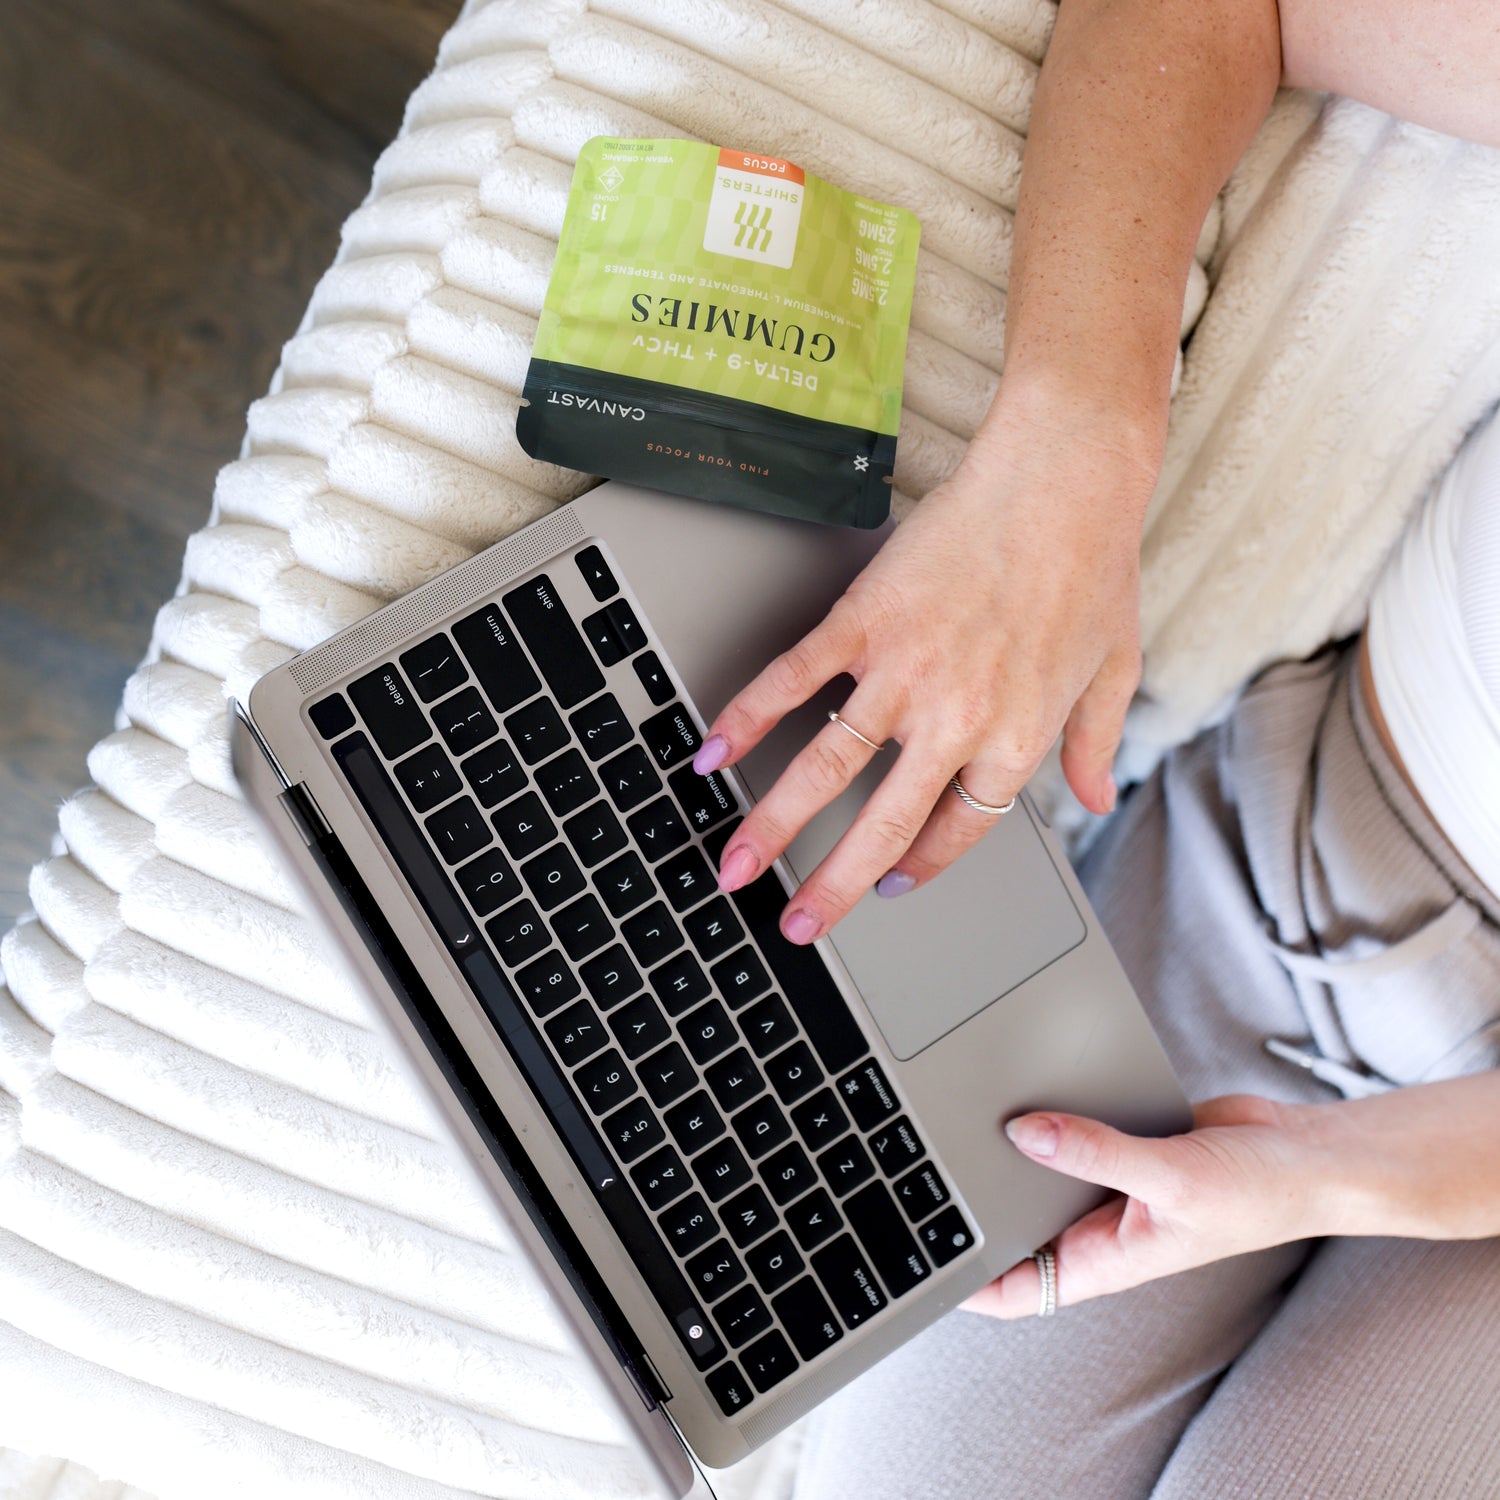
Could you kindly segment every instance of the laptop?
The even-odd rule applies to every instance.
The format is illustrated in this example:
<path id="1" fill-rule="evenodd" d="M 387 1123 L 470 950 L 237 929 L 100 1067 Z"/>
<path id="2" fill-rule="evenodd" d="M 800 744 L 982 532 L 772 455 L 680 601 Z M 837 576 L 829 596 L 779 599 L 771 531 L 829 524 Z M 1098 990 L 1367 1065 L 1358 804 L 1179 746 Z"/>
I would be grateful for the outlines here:
<path id="1" fill-rule="evenodd" d="M 1102 1194 L 1026 1161 L 1002 1134 L 1008 1116 L 1038 1106 L 1082 1112 L 1138 1133 L 1185 1130 L 1190 1112 L 1164 1055 L 1054 836 L 1025 794 L 978 846 L 927 886 L 891 902 L 870 895 L 814 946 L 786 943 L 776 924 L 790 893 L 837 840 L 892 759 L 891 747 L 751 886 L 725 896 L 713 876 L 731 830 L 850 690 L 835 681 L 734 768 L 698 777 L 690 763 L 710 717 L 768 662 L 814 626 L 887 535 L 817 526 L 607 482 L 268 674 L 232 712 L 235 767 L 250 804 L 436 1105 L 458 1151 L 536 1265 L 668 1496 L 706 1493 L 697 1465 L 730 1466 L 1086 1212 Z"/>

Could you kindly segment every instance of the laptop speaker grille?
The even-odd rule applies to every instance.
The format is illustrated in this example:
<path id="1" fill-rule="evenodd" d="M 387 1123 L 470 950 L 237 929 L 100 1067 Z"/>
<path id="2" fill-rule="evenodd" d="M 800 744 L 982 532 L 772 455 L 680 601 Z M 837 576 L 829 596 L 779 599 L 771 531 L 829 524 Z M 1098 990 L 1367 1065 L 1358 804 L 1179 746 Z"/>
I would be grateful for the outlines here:
<path id="1" fill-rule="evenodd" d="M 564 505 L 519 534 L 502 541 L 408 595 L 398 599 L 324 643 L 292 659 L 289 672 L 304 693 L 311 693 L 387 654 L 394 647 L 486 593 L 494 592 L 582 539 L 585 532 L 571 505 Z"/>

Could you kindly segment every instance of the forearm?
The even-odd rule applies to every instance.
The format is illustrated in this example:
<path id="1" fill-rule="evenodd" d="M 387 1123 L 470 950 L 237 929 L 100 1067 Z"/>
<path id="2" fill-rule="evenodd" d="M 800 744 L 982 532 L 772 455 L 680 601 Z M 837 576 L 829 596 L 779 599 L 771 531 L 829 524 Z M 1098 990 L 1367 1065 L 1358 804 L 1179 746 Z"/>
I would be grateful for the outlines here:
<path id="1" fill-rule="evenodd" d="M 1309 1210 L 1314 1232 L 1444 1239 L 1470 1239 L 1500 1236 L 1500 1070 L 1403 1089 L 1365 1099 L 1315 1107 L 1302 1112 L 1312 1145 Z"/>
<path id="2" fill-rule="evenodd" d="M 1210 204 L 1269 108 L 1281 71 L 1276 0 L 1065 0 L 1037 87 L 1016 217 L 1003 384 L 984 430 L 992 438 L 1018 410 L 1028 427 L 1051 425 L 1071 433 L 1081 422 L 1152 469 L 1159 462 L 1184 295 L 1195 243 Z"/>

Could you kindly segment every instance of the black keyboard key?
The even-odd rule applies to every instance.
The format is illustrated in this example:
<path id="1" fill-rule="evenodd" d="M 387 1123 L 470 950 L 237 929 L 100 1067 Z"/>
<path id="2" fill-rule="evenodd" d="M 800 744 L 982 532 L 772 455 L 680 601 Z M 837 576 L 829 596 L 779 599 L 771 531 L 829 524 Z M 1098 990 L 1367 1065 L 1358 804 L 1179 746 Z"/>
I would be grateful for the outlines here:
<path id="1" fill-rule="evenodd" d="M 758 955 L 751 947 L 745 946 L 712 966 L 711 973 L 716 987 L 732 1009 L 737 1010 L 770 988 L 770 977 Z M 773 1050 L 779 1042 L 774 1042 L 766 1050 Z M 788 1015 L 787 1027 L 793 1027 Z M 793 1032 L 790 1028 L 787 1033 L 788 1039 Z"/>
<path id="2" fill-rule="evenodd" d="M 756 1055 L 763 1058 L 797 1038 L 796 1026 L 783 1000 L 775 994 L 766 997 L 740 1017 L 740 1026 Z"/>
<path id="3" fill-rule="evenodd" d="M 622 918 L 640 906 L 656 893 L 648 871 L 634 851 L 623 854 L 595 873 L 594 883 L 606 907 L 617 918 Z"/>
<path id="4" fill-rule="evenodd" d="M 471 798 L 464 796 L 450 803 L 428 817 L 425 823 L 429 836 L 442 858 L 450 866 L 468 858 L 490 843 L 493 837 L 488 820 Z"/>
<path id="5" fill-rule="evenodd" d="M 612 1049 L 585 1065 L 575 1075 L 577 1087 L 587 1106 L 595 1116 L 600 1116 L 615 1108 L 635 1092 L 635 1083 L 626 1064 L 617 1051 Z"/>
<path id="6" fill-rule="evenodd" d="M 347 700 L 340 693 L 334 693 L 309 706 L 307 713 L 315 728 L 324 740 L 333 740 L 355 726 L 355 716 Z"/>
<path id="7" fill-rule="evenodd" d="M 733 1112 L 747 1103 L 764 1089 L 764 1080 L 744 1047 L 739 1049 L 727 1057 L 709 1067 L 705 1073 L 705 1079 L 719 1104 L 727 1112 Z"/>
<path id="8" fill-rule="evenodd" d="M 554 814 L 563 817 L 593 800 L 599 794 L 599 785 L 577 749 L 569 749 L 537 769 L 534 773 L 537 785 Z"/>
<path id="9" fill-rule="evenodd" d="M 493 825 L 507 851 L 513 859 L 522 859 L 551 843 L 556 835 L 556 827 L 535 792 L 529 792 L 507 803 L 490 817 Z"/>
<path id="10" fill-rule="evenodd" d="M 580 986 L 576 975 L 560 954 L 553 950 L 520 969 L 516 975 L 516 982 L 533 1013 L 544 1018 L 580 994 Z"/>
<path id="11" fill-rule="evenodd" d="M 645 633 L 629 604 L 621 598 L 583 619 L 582 626 L 583 633 L 604 665 L 611 666 L 631 655 L 646 644 Z"/>
<path id="12" fill-rule="evenodd" d="M 608 605 L 606 609 L 617 637 L 624 647 L 627 655 L 632 655 L 646 644 L 646 634 L 629 603 L 622 598 Z"/>
<path id="13" fill-rule="evenodd" d="M 673 803 L 667 797 L 662 797 L 631 815 L 626 821 L 633 839 L 648 860 L 654 863 L 688 842 L 690 835 L 686 825 Z"/>
<path id="14" fill-rule="evenodd" d="M 786 1145 L 761 1164 L 760 1174 L 774 1200 L 780 1205 L 787 1204 L 818 1184 L 816 1172 L 802 1147 L 794 1142 Z"/>
<path id="15" fill-rule="evenodd" d="M 669 1040 L 672 1034 L 670 1026 L 653 997 L 643 995 L 609 1016 L 609 1026 L 625 1056 L 633 1060 Z"/>
<path id="16" fill-rule="evenodd" d="M 486 930 L 495 949 L 504 963 L 511 968 L 517 968 L 541 952 L 549 942 L 548 934 L 540 916 L 530 901 L 522 900 L 508 906 L 486 925 Z"/>
<path id="17" fill-rule="evenodd" d="M 431 703 L 453 691 L 467 680 L 468 671 L 448 637 L 440 633 L 401 654 L 399 662 L 423 703 Z"/>
<path id="18" fill-rule="evenodd" d="M 825 1241 L 842 1227 L 842 1220 L 827 1191 L 820 1188 L 786 1207 L 783 1214 L 801 1249 L 810 1251 Z"/>
<path id="19" fill-rule="evenodd" d="M 718 1225 L 702 1196 L 695 1192 L 670 1207 L 661 1215 L 660 1224 L 668 1243 L 679 1257 L 687 1257 L 708 1243 L 718 1232 Z"/>
<path id="20" fill-rule="evenodd" d="M 837 1087 L 841 1098 L 861 1130 L 867 1132 L 895 1113 L 898 1107 L 898 1102 L 878 1062 L 870 1057 L 857 1068 L 839 1080 Z"/>
<path id="21" fill-rule="evenodd" d="M 453 635 L 495 711 L 505 713 L 536 694 L 541 689 L 541 682 L 498 606 L 491 603 L 453 626 Z"/>
<path id="22" fill-rule="evenodd" d="M 520 866 L 520 873 L 537 904 L 544 911 L 548 911 L 585 890 L 585 878 L 569 851 L 563 844 L 556 844 Z"/>
<path id="23" fill-rule="evenodd" d="M 679 1022 L 679 1032 L 689 1052 L 700 1066 L 706 1065 L 721 1055 L 738 1041 L 737 1034 L 722 1005 L 716 999 L 697 1008 Z"/>
<path id="24" fill-rule="evenodd" d="M 349 684 L 348 694 L 385 758 L 394 761 L 430 738 L 431 728 L 415 697 L 394 664 L 386 663 Z"/>
<path id="25" fill-rule="evenodd" d="M 733 1117 L 731 1124 L 752 1159 L 757 1159 L 789 1139 L 791 1131 L 785 1116 L 771 1097 L 766 1095 Z"/>
<path id="26" fill-rule="evenodd" d="M 765 1192 L 758 1184 L 752 1184 L 727 1203 L 721 1210 L 725 1226 L 734 1243 L 742 1249 L 755 1243 L 777 1225 L 775 1210 Z"/>
<path id="27" fill-rule="evenodd" d="M 843 1330 L 827 1301 L 811 1277 L 805 1277 L 772 1299 L 773 1309 L 803 1359 L 810 1360 L 842 1338 Z"/>
<path id="28" fill-rule="evenodd" d="M 656 872 L 657 879 L 674 909 L 680 914 L 696 904 L 718 889 L 716 877 L 700 850 L 691 846 L 659 866 Z"/>
<path id="29" fill-rule="evenodd" d="M 792 1118 L 799 1135 L 811 1150 L 818 1151 L 840 1138 L 848 1128 L 848 1118 L 830 1089 L 824 1089 L 792 1110 Z"/>
<path id="30" fill-rule="evenodd" d="M 974 1237 L 957 1206 L 949 1206 L 917 1231 L 917 1237 L 937 1267 L 943 1267 L 974 1244 Z"/>
<path id="31" fill-rule="evenodd" d="M 842 1208 L 850 1226 L 891 1297 L 898 1298 L 928 1278 L 931 1270 L 906 1222 L 883 1184 L 876 1181 L 846 1200 Z"/>
<path id="32" fill-rule="evenodd" d="M 510 745 L 502 739 L 488 745 L 461 763 L 464 775 L 479 802 L 489 809 L 524 790 L 527 784 L 526 772 Z"/>
<path id="33" fill-rule="evenodd" d="M 687 1168 L 676 1151 L 669 1146 L 663 1146 L 632 1170 L 630 1175 L 647 1206 L 653 1210 L 664 1208 L 689 1189 L 691 1181 Z"/>
<path id="34" fill-rule="evenodd" d="M 576 962 L 583 959 L 609 941 L 613 935 L 613 929 L 606 914 L 594 896 L 586 895 L 554 913 L 551 920 L 554 934 L 566 954 Z"/>
<path id="35" fill-rule="evenodd" d="M 801 1273 L 805 1263 L 785 1231 L 778 1230 L 746 1252 L 745 1258 L 752 1276 L 763 1291 L 769 1295 Z"/>
<path id="36" fill-rule="evenodd" d="M 754 1397 L 748 1383 L 733 1362 L 727 1362 L 712 1371 L 706 1378 L 706 1382 L 722 1413 L 727 1417 L 733 1416 L 743 1409 Z"/>
<path id="37" fill-rule="evenodd" d="M 738 805 L 727 782 L 716 772 L 701 777 L 689 764 L 668 775 L 668 783 L 682 810 L 689 827 L 700 834 L 724 819 L 738 812 Z"/>
<path id="38" fill-rule="evenodd" d="M 852 1329 L 860 1326 L 887 1305 L 887 1300 L 878 1283 L 867 1259 L 849 1235 L 844 1235 L 810 1256 L 813 1269 L 846 1326 Z"/>
<path id="39" fill-rule="evenodd" d="M 868 1144 L 874 1159 L 888 1178 L 893 1177 L 921 1158 L 923 1151 L 922 1143 L 907 1118 L 902 1116 L 883 1127 L 871 1137 Z"/>
<path id="40" fill-rule="evenodd" d="M 602 1023 L 586 1001 L 578 1000 L 546 1024 L 545 1031 L 565 1066 L 576 1067 L 599 1051 L 608 1040 Z"/>
<path id="41" fill-rule="evenodd" d="M 656 705 L 665 704 L 674 694 L 675 690 L 665 670 L 654 652 L 648 652 L 634 660 L 632 664 L 651 702 Z"/>
<path id="42" fill-rule="evenodd" d="M 919 1222 L 947 1203 L 951 1194 L 933 1164 L 924 1162 L 893 1183 L 893 1192 L 907 1218 L 914 1223 Z"/>
<path id="43" fill-rule="evenodd" d="M 591 996 L 601 1008 L 607 1010 L 637 994 L 642 985 L 641 975 L 622 946 L 615 944 L 580 965 L 579 972 Z"/>
<path id="44" fill-rule="evenodd" d="M 850 1136 L 818 1155 L 819 1169 L 837 1196 L 842 1197 L 871 1178 L 875 1170 L 868 1153 L 856 1137 Z"/>
<path id="45" fill-rule="evenodd" d="M 602 603 L 618 592 L 618 585 L 598 546 L 591 545 L 580 550 L 574 557 L 574 561 L 595 599 Z"/>
<path id="46" fill-rule="evenodd" d="M 561 1061 L 569 1068 L 576 1067 L 599 1051 L 608 1040 L 603 1024 L 591 1006 L 585 1000 L 578 1000 L 547 1023 L 544 1028 Z"/>
<path id="47" fill-rule="evenodd" d="M 766 1303 L 754 1287 L 745 1285 L 724 1298 L 715 1309 L 715 1318 L 725 1338 L 732 1347 L 738 1348 L 771 1326 L 771 1315 Z"/>
<path id="48" fill-rule="evenodd" d="M 732 1139 L 726 1137 L 718 1141 L 693 1159 L 691 1164 L 698 1181 L 711 1201 L 715 1203 L 752 1181 L 751 1169 L 742 1152 Z"/>
<path id="49" fill-rule="evenodd" d="M 711 1303 L 744 1281 L 746 1274 L 743 1265 L 726 1240 L 722 1239 L 692 1257 L 685 1266 L 687 1276 L 696 1293 L 706 1302 Z"/>
<path id="50" fill-rule="evenodd" d="M 569 718 L 574 734 L 590 760 L 597 760 L 629 743 L 633 737 L 633 727 L 613 694 L 605 694 L 575 711 Z"/>
<path id="51" fill-rule="evenodd" d="M 714 960 L 742 941 L 745 935 L 726 896 L 717 896 L 683 918 L 683 925 L 690 941 L 706 963 Z"/>
<path id="52" fill-rule="evenodd" d="M 633 745 L 599 767 L 599 776 L 605 790 L 618 810 L 626 813 L 660 791 L 661 783 L 643 749 L 638 745 Z"/>
<path id="53" fill-rule="evenodd" d="M 681 952 L 652 971 L 649 976 L 651 985 L 666 1011 L 675 1018 L 711 994 L 711 986 L 706 975 L 691 953 Z"/>
<path id="54" fill-rule="evenodd" d="M 725 1127 L 723 1121 L 706 1092 L 700 1089 L 665 1112 L 664 1119 L 669 1132 L 685 1153 L 691 1155 L 723 1135 Z"/>
<path id="55" fill-rule="evenodd" d="M 701 739 L 692 719 L 681 704 L 675 704 L 642 722 L 640 729 L 641 736 L 656 766 L 661 770 L 666 770 L 692 756 L 700 746 Z"/>
<path id="56" fill-rule="evenodd" d="M 505 609 L 562 708 L 571 708 L 604 688 L 604 678 L 547 575 L 541 574 L 503 596 Z"/>
<path id="57" fill-rule="evenodd" d="M 835 1074 L 847 1069 L 869 1050 L 859 1027 L 819 953 L 810 945 L 795 945 L 784 939 L 777 924 L 788 898 L 773 872 L 768 872 L 733 894 L 733 902 L 827 1071 Z"/>
<path id="58" fill-rule="evenodd" d="M 617 1111 L 602 1123 L 601 1129 L 620 1160 L 628 1164 L 665 1139 L 665 1132 L 653 1107 L 643 1098 L 637 1098 Z"/>
<path id="59" fill-rule="evenodd" d="M 563 833 L 584 865 L 589 869 L 626 847 L 626 836 L 615 813 L 606 803 L 600 801 L 568 818 L 563 825 Z"/>
<path id="60" fill-rule="evenodd" d="M 650 967 L 682 946 L 682 935 L 663 903 L 658 901 L 623 922 L 621 930 L 633 954 L 641 965 Z"/>
<path id="61" fill-rule="evenodd" d="M 706 1371 L 725 1357 L 725 1351 L 701 1310 L 693 1304 L 673 1317 L 678 1334 L 691 1356 L 697 1369 Z M 657 1300 L 666 1306 L 666 1301 L 659 1296 Z M 678 1288 L 674 1285 L 671 1289 L 675 1295 Z M 688 1284 L 681 1280 L 680 1285 L 685 1288 Z"/>
<path id="62" fill-rule="evenodd" d="M 527 765 L 534 765 L 572 743 L 568 729 L 555 705 L 547 698 L 539 698 L 510 714 L 504 721 L 505 732 Z"/>
<path id="63" fill-rule="evenodd" d="M 429 744 L 394 766 L 394 773 L 416 812 L 426 813 L 462 790 L 458 774 L 440 746 Z"/>
<path id="64" fill-rule="evenodd" d="M 658 1108 L 664 1108 L 691 1091 L 697 1082 L 695 1071 L 681 1047 L 674 1042 L 650 1056 L 638 1065 L 642 1085 Z"/>
<path id="65" fill-rule="evenodd" d="M 783 1104 L 790 1105 L 802 1098 L 824 1079 L 810 1049 L 805 1042 L 798 1041 L 763 1064 L 766 1075 Z"/>
<path id="66" fill-rule="evenodd" d="M 477 689 L 468 686 L 431 710 L 433 719 L 449 749 L 456 756 L 462 757 L 493 738 L 497 731 L 496 721 L 484 703 Z"/>
<path id="67" fill-rule="evenodd" d="M 779 1332 L 774 1330 L 743 1351 L 741 1359 L 746 1372 L 757 1391 L 764 1393 L 793 1373 L 797 1367 L 797 1361 L 785 1339 Z"/>
<path id="68" fill-rule="evenodd" d="M 482 917 L 489 915 L 522 893 L 520 882 L 499 848 L 492 848 L 458 870 L 455 875 L 456 882 L 469 900 L 476 914 Z"/>

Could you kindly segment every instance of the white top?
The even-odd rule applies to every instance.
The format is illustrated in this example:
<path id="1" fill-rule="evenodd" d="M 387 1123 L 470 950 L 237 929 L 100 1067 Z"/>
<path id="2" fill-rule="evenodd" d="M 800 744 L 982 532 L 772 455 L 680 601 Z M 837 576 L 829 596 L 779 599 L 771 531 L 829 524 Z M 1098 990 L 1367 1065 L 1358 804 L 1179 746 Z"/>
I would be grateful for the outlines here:
<path id="1" fill-rule="evenodd" d="M 1413 521 L 1378 582 L 1372 597 L 1367 633 L 1375 691 L 1393 741 L 1417 791 L 1458 852 L 1490 890 L 1500 892 L 1500 414 L 1496 414 L 1471 436 L 1432 495 Z"/>

